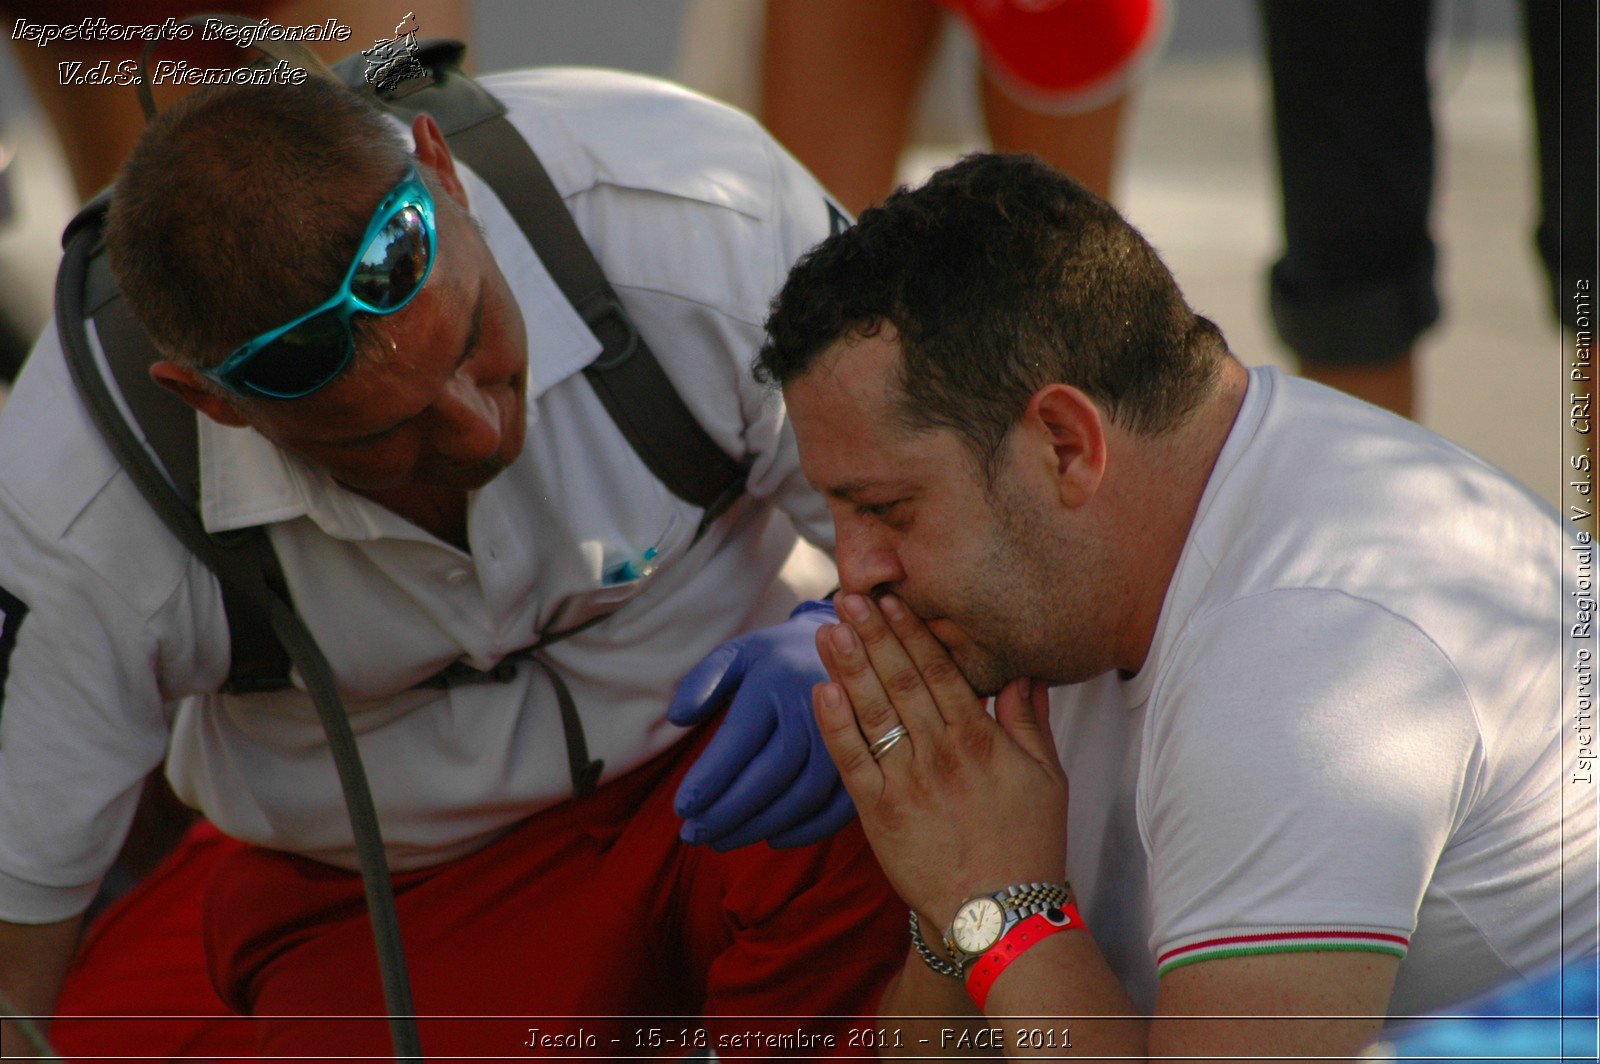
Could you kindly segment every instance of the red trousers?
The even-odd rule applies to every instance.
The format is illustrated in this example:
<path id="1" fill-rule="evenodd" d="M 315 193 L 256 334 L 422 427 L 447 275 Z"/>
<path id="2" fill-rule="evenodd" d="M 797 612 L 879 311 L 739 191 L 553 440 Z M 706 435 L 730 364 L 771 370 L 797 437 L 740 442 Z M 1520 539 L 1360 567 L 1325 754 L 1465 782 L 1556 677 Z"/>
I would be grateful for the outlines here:
<path id="1" fill-rule="evenodd" d="M 543 811 L 479 852 L 433 869 L 393 876 L 423 1050 L 429 1058 L 547 1055 L 676 1056 L 709 1047 L 725 1058 L 756 1055 L 795 1057 L 797 1047 L 828 1056 L 822 1040 L 831 1034 L 834 1053 L 851 1053 L 849 1028 L 869 1025 L 880 992 L 906 955 L 905 909 L 892 893 L 856 825 L 818 846 L 781 852 L 761 845 L 721 855 L 679 842 L 671 797 L 709 735 L 710 729 L 584 799 Z M 113 1011 L 93 1001 L 107 966 L 142 948 L 140 933 L 203 923 L 204 950 L 188 930 L 166 938 L 157 953 L 192 962 L 163 965 L 171 992 L 151 985 L 149 1000 L 193 994 L 195 1021 L 168 1021 L 146 1044 L 104 1048 L 115 1023 L 59 1020 L 53 1034 L 64 1054 L 199 1052 L 224 1056 L 245 1024 L 205 1018 L 229 1008 L 252 1016 L 260 1053 L 274 1057 L 384 1056 L 391 1051 L 378 970 L 359 876 L 295 856 L 216 839 L 203 860 L 169 874 L 171 862 L 110 913 L 123 924 L 116 958 L 103 957 L 105 940 L 91 941 L 62 999 L 84 1013 L 133 1012 L 125 984 Z M 206 1049 L 173 1049 L 186 1023 Z M 185 912 L 138 916 L 140 904 L 182 905 Z M 215 992 L 195 993 L 200 963 L 208 966 Z M 140 1020 L 121 1037 L 143 1039 L 156 1024 Z M 203 892 L 199 920 L 191 903 Z"/>
<path id="2" fill-rule="evenodd" d="M 238 1016 L 220 1000 L 209 979 L 201 939 L 201 906 L 214 869 L 244 846 L 202 821 L 191 828 L 171 854 L 141 882 L 98 917 L 83 941 L 57 1001 L 57 1017 L 48 1034 L 53 1045 L 66 1060 L 142 1055 L 162 1060 L 186 1057 L 208 1059 L 256 1055 L 256 1037 L 249 1020 Z"/>

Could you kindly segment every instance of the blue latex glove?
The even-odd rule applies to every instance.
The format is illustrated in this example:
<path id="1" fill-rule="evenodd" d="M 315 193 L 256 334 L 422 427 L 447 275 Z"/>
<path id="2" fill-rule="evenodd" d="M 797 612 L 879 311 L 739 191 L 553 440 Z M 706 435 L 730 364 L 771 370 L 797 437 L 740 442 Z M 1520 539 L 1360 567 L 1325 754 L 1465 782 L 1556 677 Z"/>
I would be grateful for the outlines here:
<path id="1" fill-rule="evenodd" d="M 720 644 L 688 674 L 677 689 L 667 713 L 669 721 L 682 727 L 699 722 L 732 697 L 725 719 L 679 787 L 674 808 L 685 821 L 680 837 L 723 852 L 766 839 L 774 846 L 804 846 L 826 839 L 853 819 L 856 813 L 819 734 L 812 710 L 812 686 L 829 679 L 814 646 L 817 627 L 838 620 L 830 601 L 809 601 L 798 606 L 787 621 Z"/>

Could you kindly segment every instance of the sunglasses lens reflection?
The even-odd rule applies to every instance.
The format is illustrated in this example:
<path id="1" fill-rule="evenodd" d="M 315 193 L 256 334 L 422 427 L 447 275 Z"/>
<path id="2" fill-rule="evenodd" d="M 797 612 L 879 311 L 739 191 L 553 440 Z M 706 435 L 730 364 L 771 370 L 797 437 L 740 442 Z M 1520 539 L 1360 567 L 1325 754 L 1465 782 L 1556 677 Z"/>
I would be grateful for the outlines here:
<path id="1" fill-rule="evenodd" d="M 351 292 L 361 302 L 380 312 L 396 309 L 416 294 L 427 271 L 430 256 L 426 225 L 418 207 L 408 205 L 390 219 L 363 252 L 351 282 Z"/>

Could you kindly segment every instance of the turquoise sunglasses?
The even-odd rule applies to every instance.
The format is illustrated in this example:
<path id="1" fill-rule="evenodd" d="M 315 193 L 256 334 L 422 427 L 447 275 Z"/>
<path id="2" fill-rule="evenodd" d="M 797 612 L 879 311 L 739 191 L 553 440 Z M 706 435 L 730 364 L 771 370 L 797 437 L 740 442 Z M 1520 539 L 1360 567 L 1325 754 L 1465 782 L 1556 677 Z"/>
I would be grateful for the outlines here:
<path id="1" fill-rule="evenodd" d="M 309 395 L 333 381 L 351 362 L 355 346 L 350 320 L 357 313 L 388 315 L 407 305 L 425 285 L 436 255 L 435 201 L 413 166 L 377 208 L 358 247 L 358 251 L 337 292 L 325 302 L 285 324 L 260 335 L 237 348 L 219 365 L 202 373 L 238 394 L 290 400 Z"/>

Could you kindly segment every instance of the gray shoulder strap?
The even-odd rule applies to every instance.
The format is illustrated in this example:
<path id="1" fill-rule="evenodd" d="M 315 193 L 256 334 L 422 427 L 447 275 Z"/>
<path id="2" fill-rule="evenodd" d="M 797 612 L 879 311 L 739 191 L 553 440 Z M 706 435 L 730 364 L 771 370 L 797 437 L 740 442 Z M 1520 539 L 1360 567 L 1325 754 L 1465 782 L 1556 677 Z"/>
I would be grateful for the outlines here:
<path id="1" fill-rule="evenodd" d="M 274 592 L 287 596 L 281 570 L 264 529 L 246 529 L 223 538 L 207 534 L 198 517 L 199 478 L 197 424 L 194 412 L 174 394 L 154 383 L 146 369 L 159 355 L 117 291 L 101 243 L 86 231 L 83 238 L 94 242 L 87 249 L 79 320 L 91 321 L 115 386 L 136 423 L 130 427 L 105 381 L 101 365 L 87 346 L 67 342 L 69 306 L 58 291 L 57 304 L 64 350 L 78 388 L 121 463 L 164 522 L 177 533 L 187 548 L 218 573 L 231 639 L 230 673 L 224 689 L 237 694 L 288 687 L 290 660 L 264 612 L 251 606 L 240 589 L 259 575 Z M 69 227 L 66 243 L 69 248 L 86 213 L 95 208 L 103 215 L 105 197 L 102 193 Z"/>

